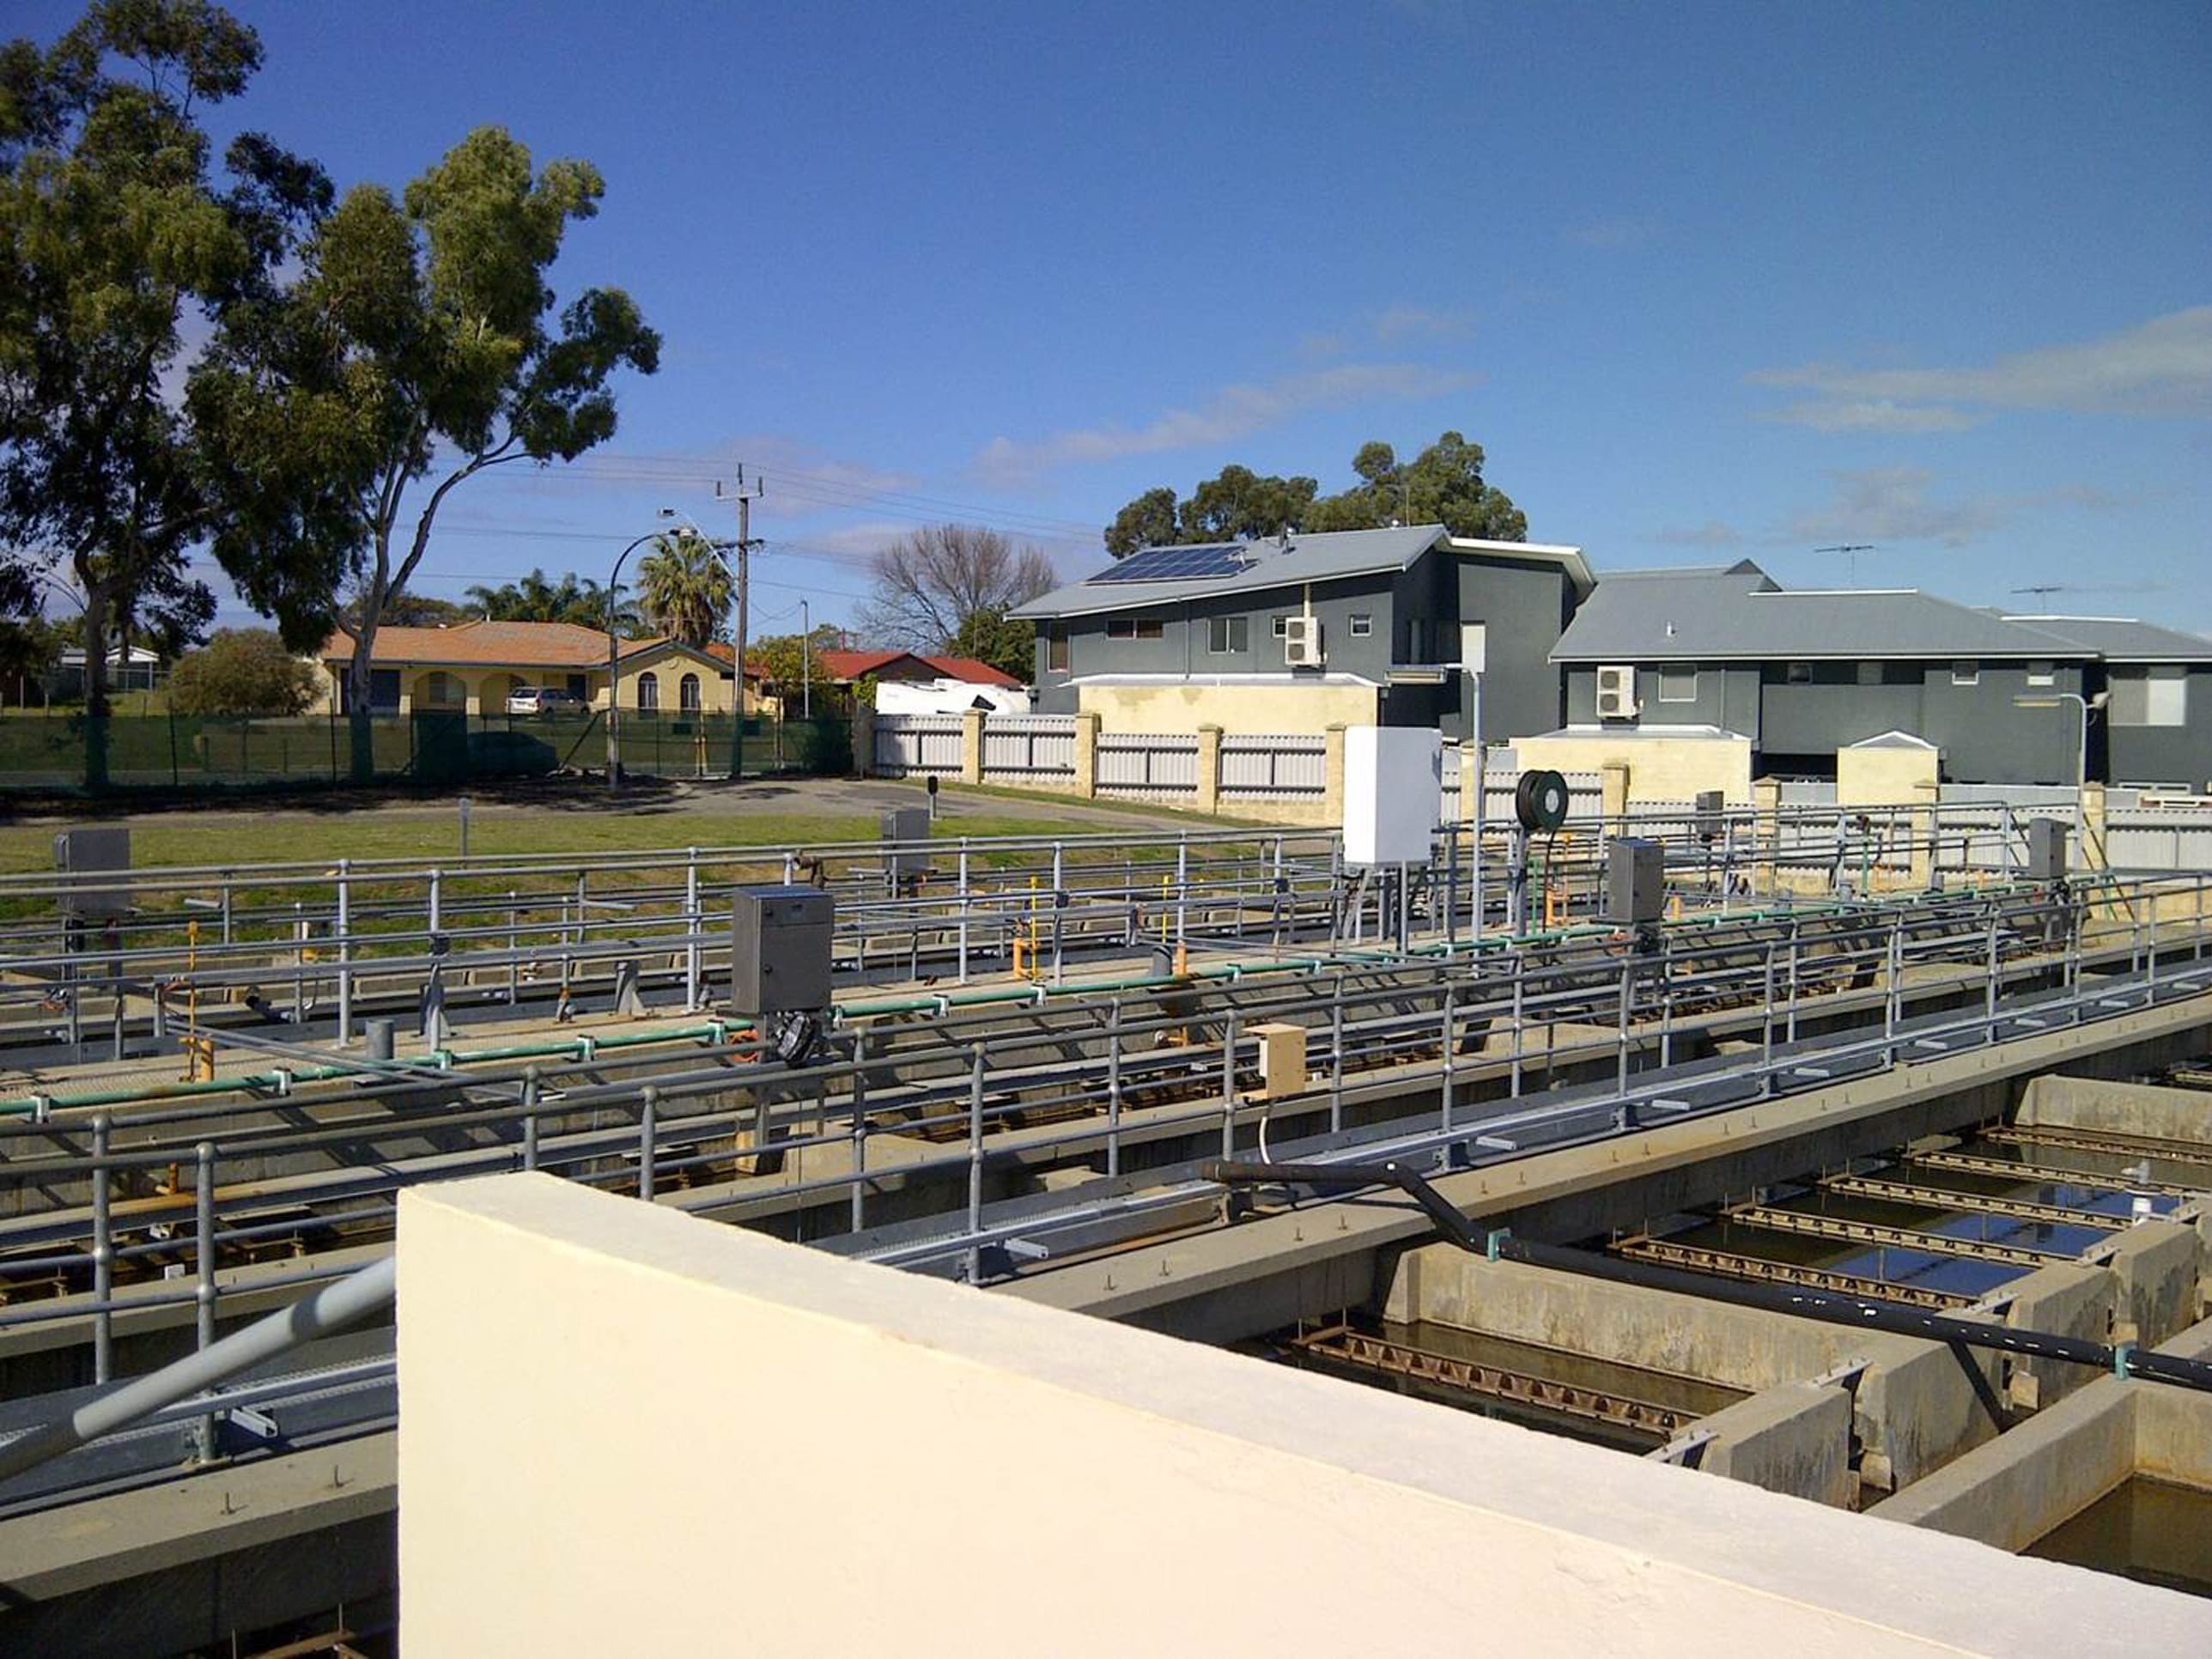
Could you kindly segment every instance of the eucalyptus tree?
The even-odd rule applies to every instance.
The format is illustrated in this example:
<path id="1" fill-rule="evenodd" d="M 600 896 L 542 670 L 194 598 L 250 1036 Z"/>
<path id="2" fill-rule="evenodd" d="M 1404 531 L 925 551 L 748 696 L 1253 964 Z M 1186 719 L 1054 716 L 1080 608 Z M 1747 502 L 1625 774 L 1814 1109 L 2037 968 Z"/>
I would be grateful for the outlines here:
<path id="1" fill-rule="evenodd" d="M 427 553 L 441 507 L 468 480 L 500 466 L 571 459 L 613 435 L 617 417 L 611 382 L 620 369 L 655 370 L 660 340 L 622 289 L 588 287 L 560 309 L 548 278 L 569 225 L 596 214 L 604 181 L 589 162 L 556 160 L 537 168 L 527 149 L 501 129 L 485 126 L 471 133 L 398 197 L 375 184 L 350 189 L 303 244 L 295 276 L 259 306 L 234 307 L 191 380 L 191 405 L 216 463 L 216 487 L 229 509 L 221 521 L 217 550 L 258 550 L 264 575 L 246 594 L 295 636 L 336 622 L 355 641 L 348 683 L 354 775 L 365 780 L 371 768 L 368 715 L 374 635 Z"/>
<path id="2" fill-rule="evenodd" d="M 205 0 L 100 0 L 49 49 L 20 38 L 0 48 L 0 542 L 15 550 L 0 580 L 0 603 L 23 611 L 40 566 L 64 573 L 81 605 L 88 700 L 87 785 L 106 782 L 107 660 L 124 629 L 174 650 L 198 635 L 213 616 L 214 597 L 187 562 L 191 547 L 211 536 L 217 515 L 177 392 L 189 339 L 206 319 L 264 292 L 300 228 L 328 205 L 330 187 L 319 170 L 250 132 L 230 143 L 218 173 L 199 112 L 241 94 L 263 59 L 255 32 Z"/>

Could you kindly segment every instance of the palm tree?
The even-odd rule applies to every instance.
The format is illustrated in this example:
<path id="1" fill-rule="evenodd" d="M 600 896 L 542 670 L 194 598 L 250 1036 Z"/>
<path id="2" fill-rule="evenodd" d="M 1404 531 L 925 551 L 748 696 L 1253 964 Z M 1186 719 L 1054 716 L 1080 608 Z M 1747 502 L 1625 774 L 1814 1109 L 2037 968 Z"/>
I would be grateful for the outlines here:
<path id="1" fill-rule="evenodd" d="M 534 568 L 520 580 L 495 586 L 478 585 L 465 590 L 471 606 L 489 620 L 567 623 L 592 629 L 604 629 L 607 624 L 607 604 L 605 586 L 592 579 L 565 572 L 556 581 L 548 578 L 542 568 Z M 616 606 L 615 623 L 618 632 L 631 632 L 640 625 L 636 607 L 625 600 Z"/>
<path id="2" fill-rule="evenodd" d="M 732 601 L 732 584 L 729 570 L 709 542 L 688 529 L 659 538 L 640 567 L 641 607 L 647 620 L 658 630 L 700 649 L 716 636 Z"/>

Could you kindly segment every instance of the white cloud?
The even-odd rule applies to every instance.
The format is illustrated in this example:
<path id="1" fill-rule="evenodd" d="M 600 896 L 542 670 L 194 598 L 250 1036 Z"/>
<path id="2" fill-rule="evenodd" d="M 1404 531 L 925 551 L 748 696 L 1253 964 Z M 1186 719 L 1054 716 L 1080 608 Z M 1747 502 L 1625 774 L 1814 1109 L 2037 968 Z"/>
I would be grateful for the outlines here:
<path id="1" fill-rule="evenodd" d="M 1932 475 L 1922 468 L 1892 466 L 1832 473 L 1833 496 L 1826 506 L 1798 515 L 1782 528 L 1778 539 L 1800 542 L 1844 541 L 1893 542 L 1931 540 L 1950 547 L 1961 547 L 2010 520 L 2014 503 L 1999 496 L 1969 496 L 1941 501 L 1931 495 Z"/>
<path id="2" fill-rule="evenodd" d="M 1760 416 L 1769 422 L 1804 426 L 1826 432 L 1855 431 L 1887 433 L 1919 433 L 1964 429 L 1979 423 L 1979 418 L 1956 409 L 1940 405 L 1917 406 L 1900 404 L 1887 398 L 1830 402 L 1801 401 Z"/>
<path id="3" fill-rule="evenodd" d="M 1753 385 L 1811 390 L 1826 401 L 1794 404 L 1774 417 L 1829 430 L 1953 430 L 1972 422 L 1966 408 L 2172 416 L 2212 416 L 2212 305 L 2164 315 L 2116 334 L 2004 356 L 1979 367 L 1863 369 L 1826 363 L 1757 371 L 1748 377 Z"/>
<path id="4" fill-rule="evenodd" d="M 1463 373 L 1405 363 L 1351 363 L 1283 377 L 1266 385 L 1234 385 L 1222 388 L 1194 408 L 1168 410 L 1139 427 L 1105 426 L 1066 430 L 1034 441 L 995 437 L 977 453 L 972 470 L 1000 484 L 1013 484 L 1061 466 L 1103 462 L 1127 457 L 1202 447 L 1240 439 L 1307 410 L 1436 397 L 1472 385 L 1474 377 Z"/>

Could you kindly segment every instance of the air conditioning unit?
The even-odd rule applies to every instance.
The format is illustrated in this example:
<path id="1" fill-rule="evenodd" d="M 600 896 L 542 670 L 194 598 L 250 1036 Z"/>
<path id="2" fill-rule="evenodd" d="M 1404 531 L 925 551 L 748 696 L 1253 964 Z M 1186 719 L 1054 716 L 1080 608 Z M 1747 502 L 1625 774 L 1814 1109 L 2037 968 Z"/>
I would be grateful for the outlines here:
<path id="1" fill-rule="evenodd" d="M 1600 719 L 1633 719 L 1641 712 L 1636 692 L 1637 670 L 1632 665 L 1605 665 L 1598 668 L 1596 687 L 1596 713 Z"/>
<path id="2" fill-rule="evenodd" d="M 1323 660 L 1321 625 L 1317 618 L 1310 614 L 1303 614 L 1285 618 L 1284 648 L 1286 665 L 1291 667 L 1321 667 Z"/>

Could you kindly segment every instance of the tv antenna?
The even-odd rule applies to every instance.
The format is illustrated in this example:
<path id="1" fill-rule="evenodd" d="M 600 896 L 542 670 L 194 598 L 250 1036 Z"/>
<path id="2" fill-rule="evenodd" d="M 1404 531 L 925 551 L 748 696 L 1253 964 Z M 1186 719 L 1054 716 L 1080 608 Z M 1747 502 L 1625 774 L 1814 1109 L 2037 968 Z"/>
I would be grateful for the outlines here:
<path id="1" fill-rule="evenodd" d="M 1874 550 L 1875 544 L 1849 544 L 1820 547 L 1812 550 L 1817 553 L 1832 553 L 1847 555 L 1847 581 L 1850 586 L 1856 586 L 1856 554 Z"/>

